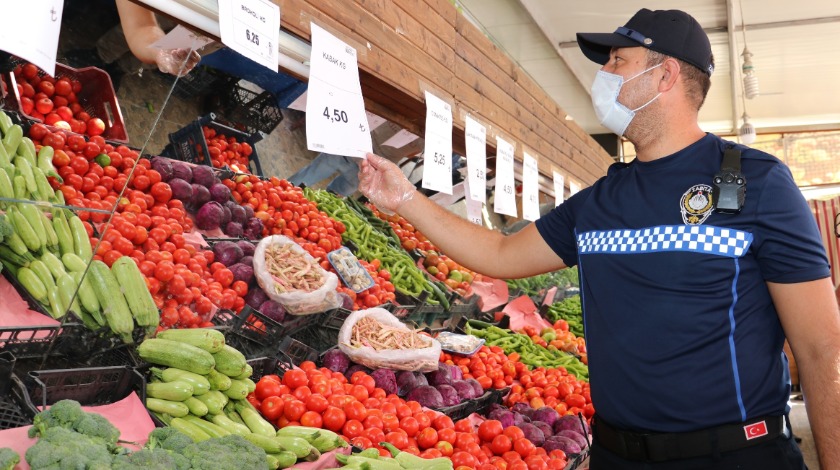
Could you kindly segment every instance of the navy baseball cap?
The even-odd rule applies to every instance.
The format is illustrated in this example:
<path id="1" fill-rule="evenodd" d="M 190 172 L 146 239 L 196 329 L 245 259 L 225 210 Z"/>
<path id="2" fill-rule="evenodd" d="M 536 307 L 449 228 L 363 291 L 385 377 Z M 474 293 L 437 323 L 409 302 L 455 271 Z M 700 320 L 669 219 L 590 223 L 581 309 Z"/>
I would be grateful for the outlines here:
<path id="1" fill-rule="evenodd" d="M 711 75 L 714 69 L 710 43 L 707 35 L 699 23 L 691 15 L 679 10 L 657 10 L 641 9 L 622 27 L 617 28 L 614 33 L 577 33 L 577 42 L 585 56 L 594 62 L 604 65 L 608 61 L 611 47 L 643 47 L 684 61 Z"/>

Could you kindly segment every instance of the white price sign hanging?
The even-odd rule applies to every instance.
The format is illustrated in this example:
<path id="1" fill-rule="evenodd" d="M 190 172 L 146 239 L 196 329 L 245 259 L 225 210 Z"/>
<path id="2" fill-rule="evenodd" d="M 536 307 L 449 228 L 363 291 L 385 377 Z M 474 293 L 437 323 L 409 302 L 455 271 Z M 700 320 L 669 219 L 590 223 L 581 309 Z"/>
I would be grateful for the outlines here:
<path id="1" fill-rule="evenodd" d="M 63 8 L 64 0 L 37 0 L 19 5 L 6 10 L 2 27 L 0 27 L 0 50 L 14 54 L 27 60 L 37 66 L 51 76 L 55 75 L 56 58 Z"/>
<path id="2" fill-rule="evenodd" d="M 527 153 L 524 153 L 523 164 L 523 187 L 522 194 L 523 218 L 530 221 L 536 221 L 539 217 L 539 176 L 537 160 Z"/>
<path id="3" fill-rule="evenodd" d="M 306 126 L 307 146 L 309 150 L 338 155 L 360 158 L 364 158 L 367 152 L 372 152 L 372 145 L 368 120 L 361 91 L 356 50 L 312 22 L 311 27 L 312 46 L 310 62 L 310 73 L 306 105 Z"/>
<path id="4" fill-rule="evenodd" d="M 581 188 L 580 184 L 575 181 L 570 179 L 569 183 L 570 191 L 570 197 L 572 196 L 581 190 Z"/>
<path id="5" fill-rule="evenodd" d="M 486 201 L 486 128 L 469 116 L 466 116 L 465 135 L 468 178 L 470 191 L 469 194 L 473 200 L 483 203 Z"/>
<path id="6" fill-rule="evenodd" d="M 555 207 L 563 203 L 564 199 L 564 175 L 556 171 L 553 171 L 553 180 L 555 196 Z"/>
<path id="7" fill-rule="evenodd" d="M 464 180 L 465 190 L 465 200 L 467 219 L 472 223 L 483 227 L 483 217 L 482 213 L 484 205 L 482 201 L 474 200 L 471 196 L 471 184 L 468 178 Z"/>
<path id="8" fill-rule="evenodd" d="M 452 110 L 449 104 L 427 91 L 425 94 L 427 110 L 422 187 L 447 194 L 452 194 Z"/>
<path id="9" fill-rule="evenodd" d="M 517 216 L 514 184 L 514 146 L 501 138 L 497 136 L 496 177 L 494 208 L 494 212 L 515 217 Z"/>
<path id="10" fill-rule="evenodd" d="M 280 11 L 279 6 L 267 0 L 219 0 L 219 21 L 221 41 L 233 50 L 254 61 L 276 72 L 278 71 L 278 47 L 280 24 Z"/>

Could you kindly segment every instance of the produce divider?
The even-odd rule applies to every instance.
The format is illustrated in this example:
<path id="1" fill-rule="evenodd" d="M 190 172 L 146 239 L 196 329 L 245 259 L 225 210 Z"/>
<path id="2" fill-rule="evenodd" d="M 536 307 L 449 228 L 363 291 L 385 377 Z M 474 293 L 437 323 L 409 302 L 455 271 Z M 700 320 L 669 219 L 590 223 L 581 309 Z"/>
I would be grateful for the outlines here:
<path id="1" fill-rule="evenodd" d="M 214 131 L 216 135 L 225 137 L 226 139 L 235 138 L 238 143 L 245 143 L 251 148 L 251 152 L 245 155 L 248 159 L 248 163 L 245 167 L 253 174 L 261 176 L 263 173 L 258 154 L 255 144 L 264 138 L 264 134 L 257 132 L 250 134 L 232 128 L 216 121 L 217 117 L 214 113 L 210 113 L 188 124 L 181 129 L 169 135 L 170 145 L 163 152 L 164 156 L 191 163 L 213 166 L 211 160 L 217 157 L 212 154 L 208 145 L 205 127 Z"/>

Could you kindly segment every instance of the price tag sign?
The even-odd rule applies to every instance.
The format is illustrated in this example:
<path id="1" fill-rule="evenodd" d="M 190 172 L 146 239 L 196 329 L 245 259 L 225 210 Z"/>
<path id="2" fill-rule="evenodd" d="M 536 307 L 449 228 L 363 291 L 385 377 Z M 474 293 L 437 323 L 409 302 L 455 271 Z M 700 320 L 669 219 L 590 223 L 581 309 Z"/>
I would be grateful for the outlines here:
<path id="1" fill-rule="evenodd" d="M 501 214 L 517 217 L 517 213 L 514 186 L 514 146 L 501 138 L 497 136 L 496 178 L 494 208 L 494 212 Z"/>
<path id="2" fill-rule="evenodd" d="M 465 135 L 468 177 L 470 190 L 469 194 L 472 200 L 483 203 L 486 201 L 486 128 L 475 120 L 466 115 Z"/>
<path id="3" fill-rule="evenodd" d="M 468 178 L 464 180 L 465 192 L 465 201 L 467 218 L 470 222 L 483 227 L 483 215 L 482 213 L 484 205 L 482 201 L 474 200 L 471 196 L 471 184 Z"/>
<path id="4" fill-rule="evenodd" d="M 553 181 L 555 196 L 555 207 L 563 203 L 564 199 L 564 175 L 556 171 L 553 171 Z"/>
<path id="5" fill-rule="evenodd" d="M 447 194 L 452 194 L 452 111 L 449 104 L 427 91 L 425 94 L 427 110 L 422 187 Z"/>
<path id="6" fill-rule="evenodd" d="M 570 189 L 570 197 L 572 196 L 581 190 L 581 188 L 580 184 L 575 181 L 570 179 L 569 183 Z"/>
<path id="7" fill-rule="evenodd" d="M 267 0 L 219 0 L 219 21 L 221 41 L 233 50 L 254 61 L 276 72 L 278 71 L 278 47 L 280 24 L 280 11 L 279 6 Z"/>
<path id="8" fill-rule="evenodd" d="M 306 104 L 306 132 L 308 149 L 313 151 L 359 158 L 364 158 L 366 153 L 373 152 L 368 119 L 365 109 L 360 85 L 356 50 L 312 22 L 312 49 L 310 61 L 310 73 Z"/>
<path id="9" fill-rule="evenodd" d="M 539 217 L 539 176 L 537 160 L 526 152 L 523 159 L 523 187 L 522 194 L 523 218 L 530 221 L 536 221 Z"/>
<path id="10" fill-rule="evenodd" d="M 55 75 L 56 58 L 64 0 L 35 0 L 25 4 L 20 4 L 7 10 L 3 24 L 0 28 L 0 49 L 23 58 L 37 66 L 51 76 Z"/>

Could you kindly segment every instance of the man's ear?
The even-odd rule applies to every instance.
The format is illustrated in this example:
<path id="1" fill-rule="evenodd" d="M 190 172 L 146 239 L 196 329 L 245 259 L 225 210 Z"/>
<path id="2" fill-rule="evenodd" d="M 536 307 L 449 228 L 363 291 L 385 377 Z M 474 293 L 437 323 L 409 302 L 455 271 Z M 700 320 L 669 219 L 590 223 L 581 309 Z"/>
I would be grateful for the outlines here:
<path id="1" fill-rule="evenodd" d="M 667 57 L 661 67 L 663 74 L 659 84 L 658 91 L 661 92 L 665 92 L 670 90 L 677 84 L 681 69 L 680 64 L 675 58 Z"/>

